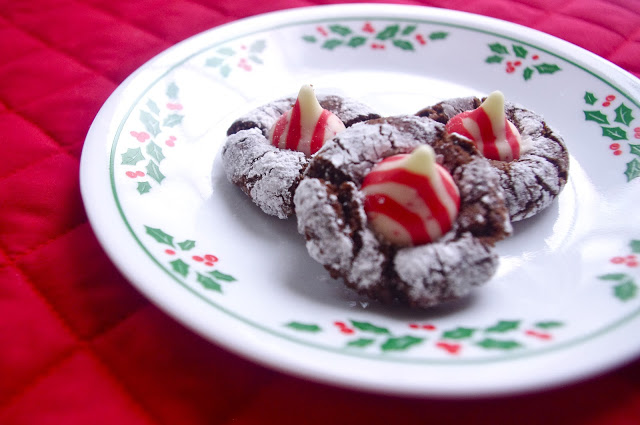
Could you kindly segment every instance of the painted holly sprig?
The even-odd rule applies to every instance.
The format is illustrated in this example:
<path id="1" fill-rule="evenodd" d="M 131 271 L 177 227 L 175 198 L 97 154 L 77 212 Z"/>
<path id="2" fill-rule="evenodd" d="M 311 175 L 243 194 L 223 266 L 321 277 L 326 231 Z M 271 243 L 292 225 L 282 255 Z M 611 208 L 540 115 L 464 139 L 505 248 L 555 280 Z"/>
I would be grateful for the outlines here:
<path id="1" fill-rule="evenodd" d="M 505 72 L 509 74 L 513 74 L 520 69 L 523 70 L 521 74 L 524 80 L 528 81 L 536 74 L 554 74 L 562 69 L 556 64 L 541 61 L 540 53 L 530 53 L 526 47 L 518 44 L 514 44 L 510 47 L 498 42 L 487 45 L 492 54 L 485 59 L 485 62 L 489 64 L 505 64 Z"/>
<path id="2" fill-rule="evenodd" d="M 125 176 L 137 181 L 137 192 L 142 195 L 149 192 L 152 188 L 152 183 L 161 184 L 165 177 L 160 168 L 161 162 L 166 158 L 162 146 L 164 139 L 164 146 L 171 148 L 175 146 L 177 139 L 174 134 L 167 134 L 175 127 L 181 124 L 184 116 L 181 112 L 183 107 L 178 98 L 179 88 L 174 82 L 170 82 L 167 87 L 162 109 L 154 99 L 149 98 L 144 106 L 140 110 L 140 122 L 146 131 L 130 131 L 129 136 L 143 146 L 131 147 L 121 154 L 121 165 L 126 166 Z M 143 168 L 138 166 L 140 161 L 146 162 Z"/>
<path id="3" fill-rule="evenodd" d="M 638 285 L 631 274 L 622 272 L 610 273 L 598 276 L 598 279 L 615 283 L 612 288 L 614 296 L 621 301 L 626 302 L 634 299 L 638 297 Z M 631 252 L 630 254 L 614 256 L 609 261 L 616 266 L 622 266 L 631 269 L 637 269 L 640 265 L 640 240 L 632 240 L 629 245 Z"/>
<path id="4" fill-rule="evenodd" d="M 236 47 L 232 47 L 226 46 L 218 48 L 213 55 L 206 59 L 205 66 L 217 69 L 222 77 L 227 78 L 231 74 L 234 69 L 239 69 L 246 72 L 252 71 L 254 66 L 263 64 L 262 55 L 266 47 L 266 42 L 261 39 L 255 41 L 248 45 L 242 44 Z"/>
<path id="5" fill-rule="evenodd" d="M 325 26 L 320 25 L 315 27 L 315 33 L 304 35 L 301 39 L 312 44 L 318 44 L 322 48 L 331 51 L 340 47 L 353 48 L 368 47 L 374 50 L 385 50 L 389 46 L 405 51 L 416 51 L 418 47 L 426 46 L 431 41 L 437 41 L 446 39 L 450 33 L 442 31 L 435 31 L 428 33 L 420 32 L 417 25 L 390 24 L 383 27 L 376 28 L 372 23 L 367 21 L 361 26 L 354 28 L 348 25 L 336 24 Z"/>
<path id="6" fill-rule="evenodd" d="M 608 147 L 614 155 L 619 156 L 623 154 L 621 142 L 627 140 L 628 148 L 628 153 L 639 157 L 639 158 L 633 157 L 626 165 L 626 169 L 624 173 L 628 182 L 638 177 L 640 177 L 640 144 L 633 144 L 629 142 L 630 135 L 627 133 L 633 131 L 635 139 L 640 139 L 640 125 L 632 129 L 633 124 L 636 119 L 634 115 L 634 110 L 623 101 L 619 101 L 615 94 L 607 94 L 602 102 L 593 92 L 585 92 L 584 100 L 587 105 L 597 107 L 597 109 L 587 109 L 583 110 L 585 120 L 597 123 L 600 127 L 602 132 L 602 136 L 612 140 Z"/>
<path id="7" fill-rule="evenodd" d="M 424 344 L 429 340 L 434 348 L 441 350 L 450 355 L 460 355 L 465 347 L 473 346 L 486 350 L 494 350 L 503 352 L 526 347 L 525 337 L 545 341 L 553 340 L 552 330 L 564 326 L 563 322 L 555 321 L 540 321 L 527 326 L 520 320 L 501 320 L 485 328 L 458 326 L 440 331 L 434 324 L 409 323 L 405 332 L 393 333 L 389 328 L 362 321 L 351 320 L 334 322 L 332 328 L 337 329 L 340 334 L 352 337 L 345 342 L 344 347 L 350 349 L 363 349 L 369 347 L 376 347 L 380 352 L 405 351 Z M 293 321 L 284 325 L 299 332 L 314 333 L 321 333 L 324 329 L 318 324 Z"/>
<path id="8" fill-rule="evenodd" d="M 223 273 L 216 269 L 210 270 L 206 270 L 213 268 L 219 260 L 215 255 L 209 254 L 190 254 L 191 251 L 196 248 L 196 243 L 194 240 L 186 239 L 180 242 L 176 242 L 173 236 L 158 228 L 153 228 L 149 226 L 144 226 L 147 234 L 157 242 L 169 246 L 163 253 L 169 257 L 168 263 L 172 271 L 177 275 L 183 278 L 189 278 L 194 277 L 197 283 L 201 285 L 204 289 L 220 293 L 223 293 L 223 284 L 236 281 L 234 277 L 228 274 Z"/>

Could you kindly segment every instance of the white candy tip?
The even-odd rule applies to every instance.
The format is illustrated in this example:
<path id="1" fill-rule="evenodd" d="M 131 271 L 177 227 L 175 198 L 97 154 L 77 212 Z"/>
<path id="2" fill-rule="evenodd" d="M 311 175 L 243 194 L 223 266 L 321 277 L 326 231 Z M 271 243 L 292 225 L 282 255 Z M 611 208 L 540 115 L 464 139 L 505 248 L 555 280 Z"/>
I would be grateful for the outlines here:
<path id="1" fill-rule="evenodd" d="M 432 147 L 428 145 L 422 145 L 417 148 L 407 157 L 404 168 L 409 171 L 416 174 L 428 176 L 431 176 L 435 168 L 435 153 Z"/>

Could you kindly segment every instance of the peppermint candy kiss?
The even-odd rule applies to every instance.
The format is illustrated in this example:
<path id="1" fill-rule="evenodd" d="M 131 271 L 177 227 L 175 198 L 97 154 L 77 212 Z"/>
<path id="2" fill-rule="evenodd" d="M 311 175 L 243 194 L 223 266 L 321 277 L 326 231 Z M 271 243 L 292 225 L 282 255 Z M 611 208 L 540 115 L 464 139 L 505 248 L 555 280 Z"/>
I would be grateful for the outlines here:
<path id="1" fill-rule="evenodd" d="M 489 95 L 477 110 L 467 111 L 452 117 L 446 125 L 446 130 L 450 133 L 456 133 L 473 141 L 477 148 L 486 158 L 503 161 L 510 161 L 519 159 L 522 141 L 520 134 L 515 126 L 506 119 L 504 107 L 504 97 L 501 92 L 495 91 Z"/>
<path id="2" fill-rule="evenodd" d="M 423 145 L 414 150 L 411 154 L 395 155 L 380 161 L 365 177 L 361 188 L 365 195 L 364 207 L 369 221 L 373 229 L 391 243 L 402 246 L 413 246 L 433 242 L 450 230 L 459 212 L 460 202 L 459 192 L 449 172 L 435 161 L 435 154 L 431 146 Z"/>
<path id="3" fill-rule="evenodd" d="M 338 117 L 329 111 L 322 108 L 317 99 L 311 85 L 304 85 L 300 90 L 296 101 L 292 109 L 283 114 L 270 129 L 269 136 L 272 145 L 282 149 L 298 150 L 308 156 L 312 155 L 320 149 L 325 141 L 330 139 L 346 128 Z"/>

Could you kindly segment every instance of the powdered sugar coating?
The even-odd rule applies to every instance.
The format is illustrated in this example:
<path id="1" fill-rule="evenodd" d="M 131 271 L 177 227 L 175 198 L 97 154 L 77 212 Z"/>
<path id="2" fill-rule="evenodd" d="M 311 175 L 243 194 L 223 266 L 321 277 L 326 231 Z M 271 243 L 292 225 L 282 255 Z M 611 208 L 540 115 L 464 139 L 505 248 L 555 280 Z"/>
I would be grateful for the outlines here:
<path id="1" fill-rule="evenodd" d="M 346 284 L 360 293 L 385 302 L 398 300 L 411 306 L 423 308 L 466 295 L 473 288 L 487 281 L 497 269 L 497 257 L 489 245 L 511 233 L 511 227 L 497 173 L 468 141 L 445 134 L 444 126 L 431 120 L 414 117 L 394 117 L 357 124 L 339 135 L 321 149 L 310 163 L 294 197 L 299 231 L 307 240 L 306 246 L 312 258 L 324 265 L 333 277 L 343 277 Z M 461 211 L 451 230 L 436 242 L 415 247 L 397 248 L 381 239 L 369 228 L 363 203 L 364 195 L 359 189 L 364 177 L 375 163 L 391 155 L 410 152 L 420 144 L 430 144 L 434 149 L 442 165 L 449 170 L 461 193 Z"/>
<path id="2" fill-rule="evenodd" d="M 516 221 L 531 217 L 549 206 L 565 186 L 568 177 L 569 163 L 568 152 L 561 136 L 547 125 L 542 116 L 512 102 L 505 102 L 505 112 L 508 120 L 512 122 L 520 132 L 523 144 L 519 160 L 507 162 L 491 160 L 492 165 L 498 170 L 501 184 L 504 189 L 511 220 Z M 446 100 L 435 105 L 422 110 L 416 115 L 429 117 L 443 123 L 459 113 L 477 108 L 483 100 L 474 97 L 465 97 Z"/>
<path id="3" fill-rule="evenodd" d="M 227 131 L 228 136 L 222 151 L 222 161 L 228 180 L 242 189 L 264 213 L 283 219 L 294 214 L 293 195 L 309 160 L 303 153 L 271 146 L 267 137 L 269 130 L 279 117 L 294 105 L 296 98 L 284 98 L 259 107 L 236 120 Z M 348 126 L 356 122 L 379 117 L 371 108 L 352 99 L 331 95 L 318 95 L 318 100 L 323 108 L 333 112 Z"/>

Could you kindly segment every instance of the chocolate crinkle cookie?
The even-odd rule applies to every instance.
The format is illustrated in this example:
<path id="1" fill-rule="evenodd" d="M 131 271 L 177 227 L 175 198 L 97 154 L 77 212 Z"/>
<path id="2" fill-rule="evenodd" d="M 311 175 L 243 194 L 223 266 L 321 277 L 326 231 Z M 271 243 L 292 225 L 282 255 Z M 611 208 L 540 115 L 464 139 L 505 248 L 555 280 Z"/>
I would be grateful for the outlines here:
<path id="1" fill-rule="evenodd" d="M 489 160 L 498 173 L 501 185 L 504 189 L 510 216 L 512 221 L 517 221 L 531 217 L 549 206 L 565 186 L 568 178 L 569 164 L 569 157 L 567 149 L 561 136 L 549 127 L 541 116 L 523 107 L 510 102 L 505 102 L 505 116 L 519 130 L 522 140 L 522 150 L 519 159 L 509 161 Z M 446 100 L 420 111 L 416 115 L 430 118 L 445 124 L 455 115 L 478 108 L 484 100 L 473 96 Z"/>
<path id="2" fill-rule="evenodd" d="M 327 142 L 311 160 L 295 193 L 294 199 L 299 232 L 306 238 L 306 246 L 312 258 L 322 264 L 334 278 L 342 277 L 347 286 L 362 294 L 386 303 L 397 302 L 420 308 L 425 308 L 466 295 L 475 287 L 489 280 L 496 270 L 499 260 L 491 246 L 512 232 L 498 171 L 480 154 L 470 140 L 446 133 L 444 125 L 430 119 L 413 116 L 403 116 L 371 120 L 354 125 Z M 363 180 L 375 164 L 392 155 L 409 153 L 422 144 L 430 145 L 435 152 L 437 162 L 449 171 L 460 193 L 460 209 L 452 228 L 435 242 L 406 247 L 395 246 L 374 232 L 368 224 L 361 187 Z"/>
<path id="3" fill-rule="evenodd" d="M 309 160 L 302 152 L 279 148 L 271 145 L 268 136 L 269 131 L 280 116 L 292 108 L 296 100 L 292 97 L 278 100 L 259 107 L 236 120 L 227 131 L 227 138 L 222 151 L 222 159 L 226 175 L 229 181 L 238 186 L 251 198 L 254 203 L 266 213 L 284 219 L 294 214 L 293 195 Z M 355 100 L 335 95 L 318 95 L 318 101 L 323 108 L 335 114 L 348 127 L 355 123 L 379 117 L 371 108 Z"/>

